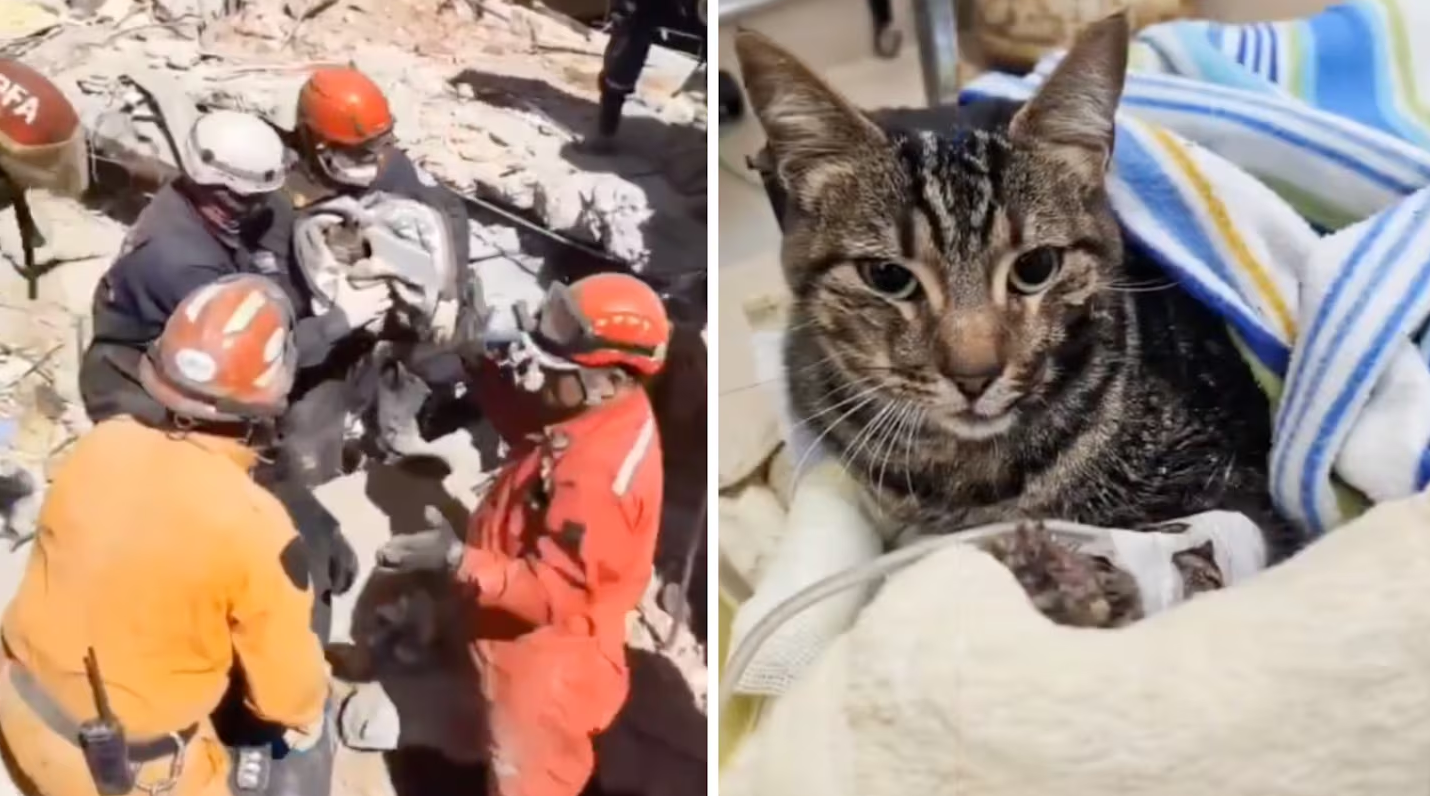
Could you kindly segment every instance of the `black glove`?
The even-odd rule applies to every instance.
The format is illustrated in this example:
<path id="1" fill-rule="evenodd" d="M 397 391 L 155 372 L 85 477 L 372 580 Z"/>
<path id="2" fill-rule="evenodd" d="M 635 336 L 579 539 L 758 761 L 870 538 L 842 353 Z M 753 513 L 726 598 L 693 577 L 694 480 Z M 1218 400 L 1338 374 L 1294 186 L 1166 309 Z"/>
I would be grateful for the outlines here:
<path id="1" fill-rule="evenodd" d="M 423 514 L 429 529 L 396 537 L 377 551 L 377 566 L 381 569 L 394 572 L 454 572 L 459 565 L 463 550 L 463 544 L 450 524 L 436 508 L 428 507 Z"/>
<path id="2" fill-rule="evenodd" d="M 330 583 L 332 596 L 341 596 L 352 589 L 359 573 L 359 561 L 356 553 L 339 529 L 334 534 L 332 541 L 332 551 L 329 559 Z"/>

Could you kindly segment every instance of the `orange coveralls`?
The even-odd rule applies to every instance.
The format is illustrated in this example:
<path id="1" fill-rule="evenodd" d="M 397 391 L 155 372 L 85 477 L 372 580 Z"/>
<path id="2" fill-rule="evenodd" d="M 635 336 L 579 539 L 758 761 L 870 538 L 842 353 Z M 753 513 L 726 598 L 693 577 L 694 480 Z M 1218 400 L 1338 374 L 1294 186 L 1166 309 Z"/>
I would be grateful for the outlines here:
<path id="1" fill-rule="evenodd" d="M 652 574 L 663 488 L 661 449 L 652 408 L 644 390 L 636 387 L 561 424 L 544 427 L 519 412 L 531 402 L 489 364 L 476 374 L 475 393 L 497 430 L 512 448 L 512 455 L 472 518 L 458 579 L 476 589 L 472 650 L 489 716 L 491 768 L 489 793 L 499 796 L 577 796 L 595 770 L 592 737 L 610 725 L 626 699 L 630 680 L 624 652 L 627 613 L 638 605 Z"/>
<path id="2" fill-rule="evenodd" d="M 16 667 L 22 667 L 39 691 L 74 724 L 93 718 L 97 708 L 83 668 L 87 648 L 93 646 L 113 709 L 132 742 L 142 742 L 198 725 L 184 755 L 182 772 L 170 796 L 228 795 L 229 759 L 207 720 L 227 688 L 235 654 L 247 677 L 249 707 L 261 717 L 291 727 L 309 726 L 322 714 L 327 693 L 327 671 L 320 646 L 309 625 L 312 596 L 301 546 L 285 508 L 248 477 L 256 454 L 234 440 L 197 434 L 172 435 L 120 417 L 99 424 L 80 440 L 54 480 L 40 513 L 38 535 L 17 593 L 0 625 L 5 655 L 0 660 L 0 736 L 16 782 L 31 796 L 95 796 L 96 790 L 75 739 L 57 734 L 16 689 Z M 166 757 L 142 765 L 138 782 L 151 785 L 167 778 L 172 760 Z"/>

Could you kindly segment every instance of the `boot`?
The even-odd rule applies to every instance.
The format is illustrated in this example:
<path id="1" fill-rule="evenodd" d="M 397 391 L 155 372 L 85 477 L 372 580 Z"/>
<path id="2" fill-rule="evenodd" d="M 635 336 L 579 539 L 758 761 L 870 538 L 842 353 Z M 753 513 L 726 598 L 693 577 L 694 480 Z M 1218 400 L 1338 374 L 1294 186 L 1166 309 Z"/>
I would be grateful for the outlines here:
<path id="1" fill-rule="evenodd" d="M 593 154 L 612 154 L 616 148 L 616 136 L 621 122 L 623 108 L 626 97 L 624 93 L 603 89 L 600 96 L 597 124 L 595 134 L 587 137 L 583 143 L 583 149 Z"/>

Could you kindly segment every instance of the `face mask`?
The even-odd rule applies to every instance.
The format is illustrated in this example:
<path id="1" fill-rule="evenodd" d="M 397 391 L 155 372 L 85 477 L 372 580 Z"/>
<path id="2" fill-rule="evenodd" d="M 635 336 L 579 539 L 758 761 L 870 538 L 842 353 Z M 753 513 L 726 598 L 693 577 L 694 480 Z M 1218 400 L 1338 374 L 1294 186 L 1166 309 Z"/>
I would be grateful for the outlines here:
<path id="1" fill-rule="evenodd" d="M 197 209 L 214 227 L 224 234 L 237 237 L 245 221 L 250 219 L 263 209 L 266 198 L 264 194 L 248 195 L 239 194 L 221 186 L 197 186 L 194 198 Z"/>
<path id="2" fill-rule="evenodd" d="M 317 155 L 321 168 L 332 179 L 342 184 L 360 187 L 366 187 L 375 181 L 379 173 L 381 161 L 381 147 L 366 147 L 347 149 L 324 147 L 318 150 Z"/>

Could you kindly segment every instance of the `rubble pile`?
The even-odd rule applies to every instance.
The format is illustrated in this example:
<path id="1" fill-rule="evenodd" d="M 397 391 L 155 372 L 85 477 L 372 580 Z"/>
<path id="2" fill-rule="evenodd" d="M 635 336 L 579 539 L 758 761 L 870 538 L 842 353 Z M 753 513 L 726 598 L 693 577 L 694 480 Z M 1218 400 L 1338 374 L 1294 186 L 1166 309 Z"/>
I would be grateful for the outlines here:
<path id="1" fill-rule="evenodd" d="M 639 95 L 628 107 L 624 136 L 629 154 L 604 157 L 583 154 L 577 142 L 594 124 L 596 83 L 604 37 L 531 9 L 488 1 L 479 20 L 464 0 L 416 0 L 354 0 L 306 4 L 308 19 L 295 0 L 242 0 L 234 14 L 201 25 L 181 0 L 155 3 L 109 0 L 86 16 L 33 13 L 25 33 L 0 46 L 57 82 L 75 101 L 85 124 L 103 141 L 175 166 L 164 131 L 139 104 L 142 87 L 163 110 L 170 134 L 181 137 L 196 109 L 230 107 L 259 113 L 284 129 L 291 129 L 297 87 L 314 65 L 351 61 L 385 89 L 398 119 L 396 138 L 413 159 L 459 193 L 492 197 L 528 213 L 547 227 L 598 247 L 636 270 L 672 274 L 698 270 L 705 266 L 705 118 L 703 91 L 673 96 L 695 69 L 694 59 L 656 47 Z"/>
<path id="2" fill-rule="evenodd" d="M 40 487 L 72 441 L 88 427 L 78 395 L 77 366 L 88 339 L 90 298 L 145 196 L 178 162 L 173 146 L 201 110 L 231 107 L 255 112 L 290 130 L 298 86 L 315 65 L 352 62 L 385 89 L 397 118 L 397 142 L 418 164 L 460 195 L 487 200 L 666 285 L 706 268 L 706 139 L 704 90 L 678 92 L 691 78 L 694 60 L 656 46 L 623 125 L 621 151 L 604 157 L 584 152 L 578 143 L 595 124 L 596 81 L 606 37 L 543 9 L 489 0 L 46 0 L 0 0 L 0 57 L 17 57 L 55 81 L 75 104 L 90 135 L 102 179 L 83 204 L 36 194 L 30 201 L 45 240 L 37 259 L 57 266 L 39 282 L 39 301 L 25 299 L 25 283 L 13 269 L 22 254 L 12 210 L 0 209 L 0 493 L 9 474 L 22 470 Z M 660 576 L 631 620 L 634 685 L 630 707 L 602 740 L 601 789 L 652 796 L 703 792 L 704 782 L 705 649 L 692 630 L 693 608 L 670 609 L 680 564 L 705 527 L 705 351 L 701 318 L 683 320 L 677 360 L 654 394 L 667 454 L 670 486 Z M 472 260 L 495 301 L 534 294 L 537 272 L 551 267 L 552 245 L 509 217 L 473 207 Z M 393 794 L 383 755 L 344 751 L 334 793 Z M 7 602 L 25 560 L 0 538 L 0 605 Z M 27 534 L 36 500 L 5 524 Z M 703 547 L 693 590 L 704 595 Z M 400 524 L 392 519 L 378 529 L 385 535 Z M 0 776 L 0 796 L 11 791 Z"/>

